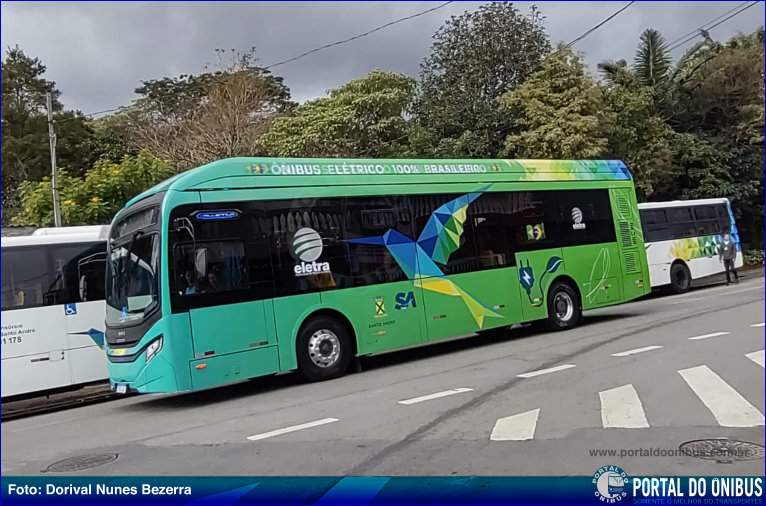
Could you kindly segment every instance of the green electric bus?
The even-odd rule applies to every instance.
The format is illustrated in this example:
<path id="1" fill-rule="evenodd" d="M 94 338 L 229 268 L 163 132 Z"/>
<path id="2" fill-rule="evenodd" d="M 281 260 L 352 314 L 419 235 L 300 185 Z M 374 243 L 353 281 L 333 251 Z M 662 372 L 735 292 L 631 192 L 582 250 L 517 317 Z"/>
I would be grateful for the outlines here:
<path id="1" fill-rule="evenodd" d="M 110 233 L 107 272 L 106 344 L 112 388 L 120 392 L 172 392 L 194 390 L 249 378 L 297 369 L 310 381 L 341 376 L 353 358 L 539 319 L 556 331 L 575 327 L 583 310 L 625 302 L 649 293 L 648 271 L 631 173 L 621 161 L 487 160 L 379 160 L 236 158 L 217 161 L 173 177 L 133 199 L 115 216 Z"/>

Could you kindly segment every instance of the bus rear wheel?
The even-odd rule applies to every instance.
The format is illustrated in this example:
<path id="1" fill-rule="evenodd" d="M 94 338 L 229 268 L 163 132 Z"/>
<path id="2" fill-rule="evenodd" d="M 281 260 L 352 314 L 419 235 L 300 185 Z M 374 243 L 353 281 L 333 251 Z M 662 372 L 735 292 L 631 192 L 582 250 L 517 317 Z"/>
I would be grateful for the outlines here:
<path id="1" fill-rule="evenodd" d="M 691 283 L 691 275 L 687 266 L 682 263 L 678 262 L 671 266 L 670 273 L 670 288 L 673 293 L 678 294 L 685 293 L 690 289 Z"/>
<path id="2" fill-rule="evenodd" d="M 545 324 L 548 329 L 557 331 L 570 329 L 576 326 L 581 318 L 581 307 L 579 295 L 575 289 L 571 287 L 568 283 L 557 281 L 550 288 L 547 302 L 548 314 Z"/>
<path id="3" fill-rule="evenodd" d="M 297 341 L 297 358 L 299 371 L 306 380 L 313 381 L 323 381 L 341 376 L 346 370 L 350 362 L 352 353 L 351 337 L 345 326 L 337 320 L 328 316 L 318 316 L 305 323 L 300 332 Z"/>

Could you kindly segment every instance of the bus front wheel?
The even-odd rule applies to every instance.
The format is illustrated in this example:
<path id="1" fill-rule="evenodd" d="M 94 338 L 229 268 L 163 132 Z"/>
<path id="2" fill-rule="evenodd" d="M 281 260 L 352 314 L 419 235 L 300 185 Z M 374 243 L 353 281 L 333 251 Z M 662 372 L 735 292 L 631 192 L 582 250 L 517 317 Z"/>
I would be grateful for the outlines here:
<path id="1" fill-rule="evenodd" d="M 299 370 L 303 377 L 311 381 L 320 381 L 339 377 L 344 373 L 350 362 L 352 353 L 351 340 L 349 333 L 345 326 L 332 317 L 326 316 L 318 316 L 308 321 L 301 329 L 297 342 L 297 358 Z"/>
<path id="2" fill-rule="evenodd" d="M 691 275 L 687 266 L 682 263 L 678 262 L 671 266 L 670 275 L 670 288 L 673 293 L 678 294 L 685 293 L 690 289 L 691 283 Z"/>
<path id="3" fill-rule="evenodd" d="M 568 283 L 556 281 L 550 288 L 547 304 L 548 308 L 548 316 L 545 322 L 548 329 L 553 330 L 567 330 L 576 326 L 581 318 L 581 308 L 579 294 Z"/>

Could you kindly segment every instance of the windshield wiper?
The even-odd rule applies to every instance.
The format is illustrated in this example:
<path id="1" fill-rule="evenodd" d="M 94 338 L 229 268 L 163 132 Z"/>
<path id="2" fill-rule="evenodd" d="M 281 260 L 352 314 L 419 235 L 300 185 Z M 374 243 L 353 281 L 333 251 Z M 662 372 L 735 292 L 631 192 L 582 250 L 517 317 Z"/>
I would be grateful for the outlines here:
<path id="1" fill-rule="evenodd" d="M 120 273 L 120 277 L 126 276 L 130 273 L 127 268 L 128 264 L 131 259 L 132 251 L 136 240 L 144 233 L 141 231 L 137 231 L 133 233 L 126 254 L 126 258 L 124 261 L 123 259 L 122 268 Z M 127 276 L 125 280 L 127 282 Z"/>

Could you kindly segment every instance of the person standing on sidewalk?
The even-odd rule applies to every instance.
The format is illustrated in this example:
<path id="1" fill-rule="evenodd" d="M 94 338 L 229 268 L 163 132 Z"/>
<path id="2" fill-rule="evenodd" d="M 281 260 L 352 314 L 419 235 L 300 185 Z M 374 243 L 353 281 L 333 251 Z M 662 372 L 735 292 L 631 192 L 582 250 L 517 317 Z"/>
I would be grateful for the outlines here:
<path id="1" fill-rule="evenodd" d="M 719 246 L 719 262 L 723 260 L 726 276 L 726 285 L 731 284 L 731 273 L 733 272 L 736 284 L 739 282 L 738 274 L 735 267 L 736 254 L 737 254 L 736 244 L 730 239 L 730 235 L 728 233 L 723 236 L 724 241 Z"/>

